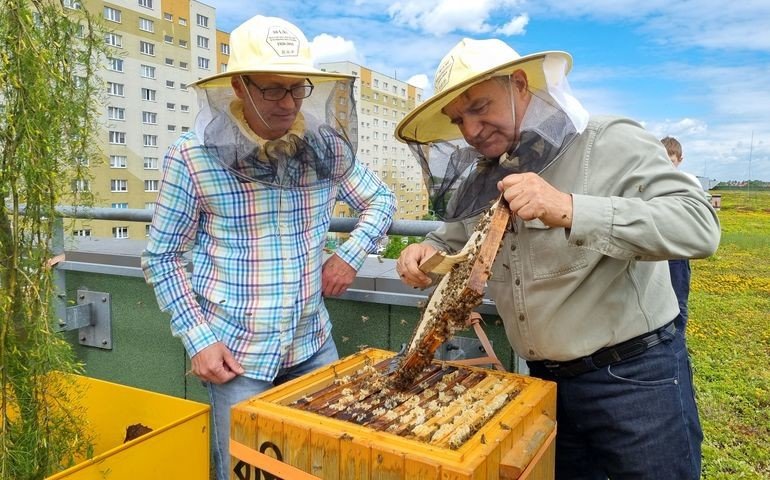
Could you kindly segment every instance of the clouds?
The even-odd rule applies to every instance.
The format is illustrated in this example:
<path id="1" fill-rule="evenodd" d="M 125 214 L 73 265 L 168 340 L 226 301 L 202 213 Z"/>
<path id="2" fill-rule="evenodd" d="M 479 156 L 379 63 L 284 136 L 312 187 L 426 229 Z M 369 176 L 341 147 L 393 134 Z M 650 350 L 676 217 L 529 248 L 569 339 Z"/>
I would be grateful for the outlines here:
<path id="1" fill-rule="evenodd" d="M 522 32 L 528 20 L 526 15 L 520 15 L 512 18 L 506 23 L 499 25 L 500 19 L 494 14 L 515 5 L 515 1 L 478 0 L 463 2 L 455 0 L 409 0 L 395 2 L 387 10 L 394 23 L 437 36 L 444 35 L 453 32 L 464 32 L 480 34 L 496 31 L 505 35 L 518 34 Z"/>
<path id="2" fill-rule="evenodd" d="M 340 36 L 334 36 L 324 33 L 313 38 L 310 42 L 311 50 L 315 65 L 326 62 L 349 61 L 359 64 L 365 64 L 364 58 L 359 55 L 353 42 Z"/>
<path id="3" fill-rule="evenodd" d="M 217 26 L 227 32 L 254 14 L 281 16 L 299 25 L 310 39 L 316 62 L 348 60 L 406 81 L 425 90 L 425 96 L 429 96 L 435 70 L 441 58 L 463 37 L 480 38 L 499 37 L 523 54 L 546 50 L 568 50 L 575 58 L 575 67 L 569 78 L 576 95 L 590 112 L 625 115 L 643 123 L 658 137 L 673 135 L 682 141 L 686 154 L 685 170 L 723 180 L 744 178 L 749 174 L 748 160 L 751 156 L 751 177 L 770 181 L 770 31 L 767 27 L 770 7 L 768 0 L 748 0 L 726 3 L 720 0 L 645 0 L 579 0 L 571 3 L 560 0 L 394 0 L 319 0 L 312 2 L 293 0 L 203 0 L 217 9 Z"/>

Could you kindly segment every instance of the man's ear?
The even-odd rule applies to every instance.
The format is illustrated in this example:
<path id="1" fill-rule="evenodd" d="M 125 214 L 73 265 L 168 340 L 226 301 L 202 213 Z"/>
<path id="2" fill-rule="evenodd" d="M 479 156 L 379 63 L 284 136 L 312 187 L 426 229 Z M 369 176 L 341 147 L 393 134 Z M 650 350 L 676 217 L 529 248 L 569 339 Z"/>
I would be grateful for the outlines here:
<path id="1" fill-rule="evenodd" d="M 245 96 L 245 85 L 243 80 L 241 76 L 236 75 L 231 77 L 230 82 L 231 82 L 231 86 L 235 94 L 239 99 L 243 99 Z"/>
<path id="2" fill-rule="evenodd" d="M 516 92 L 520 94 L 525 93 L 528 89 L 528 81 L 526 73 L 520 69 L 515 71 L 511 75 L 511 79 L 514 86 Z"/>

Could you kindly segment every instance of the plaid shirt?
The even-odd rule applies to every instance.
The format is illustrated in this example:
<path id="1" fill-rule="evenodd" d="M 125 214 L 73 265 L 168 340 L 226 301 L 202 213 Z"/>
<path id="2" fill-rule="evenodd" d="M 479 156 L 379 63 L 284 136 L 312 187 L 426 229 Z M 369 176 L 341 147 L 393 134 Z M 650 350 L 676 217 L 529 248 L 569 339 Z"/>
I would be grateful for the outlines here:
<path id="1" fill-rule="evenodd" d="M 330 334 L 331 326 L 321 293 L 321 274 L 324 247 L 334 203 L 343 200 L 361 213 L 358 224 L 347 241 L 335 251 L 338 256 L 357 270 L 389 227 L 395 208 L 395 197 L 376 175 L 357 162 L 337 184 L 317 188 L 289 189 L 240 181 L 200 146 L 194 133 L 189 132 L 171 146 L 164 159 L 164 174 L 146 250 L 141 258 L 146 281 L 153 285 L 161 310 L 170 312 L 172 334 L 180 337 L 190 357 L 216 341 L 222 341 L 244 368 L 248 377 L 272 382 L 280 368 L 290 367 L 307 359 L 318 350 Z M 192 276 L 187 273 L 186 252 L 192 252 Z"/>

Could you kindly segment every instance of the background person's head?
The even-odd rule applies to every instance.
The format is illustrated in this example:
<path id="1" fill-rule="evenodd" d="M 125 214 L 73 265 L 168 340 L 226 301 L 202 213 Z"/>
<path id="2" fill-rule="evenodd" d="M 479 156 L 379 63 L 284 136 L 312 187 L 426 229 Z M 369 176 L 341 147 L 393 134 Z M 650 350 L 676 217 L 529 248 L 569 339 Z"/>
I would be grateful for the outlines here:
<path id="1" fill-rule="evenodd" d="M 660 140 L 666 149 L 668 155 L 674 166 L 678 168 L 681 163 L 683 159 L 682 148 L 680 142 L 673 137 L 668 136 Z"/>

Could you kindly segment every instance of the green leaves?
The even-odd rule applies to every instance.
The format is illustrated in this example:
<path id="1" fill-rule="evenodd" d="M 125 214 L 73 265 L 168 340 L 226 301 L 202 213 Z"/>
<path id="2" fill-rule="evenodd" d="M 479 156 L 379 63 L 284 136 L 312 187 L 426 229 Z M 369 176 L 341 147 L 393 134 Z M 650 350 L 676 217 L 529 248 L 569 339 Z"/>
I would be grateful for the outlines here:
<path id="1" fill-rule="evenodd" d="M 79 372 L 71 346 L 52 331 L 54 286 L 49 265 L 57 204 L 79 204 L 71 192 L 72 182 L 88 178 L 88 172 L 77 159 L 97 159 L 97 92 L 101 91 L 101 80 L 96 73 L 104 56 L 104 36 L 86 10 L 63 11 L 58 1 L 0 0 L 0 478 L 42 479 L 88 453 L 88 443 L 77 401 L 69 401 L 70 389 L 53 372 Z M 76 37 L 83 24 L 85 35 Z"/>

